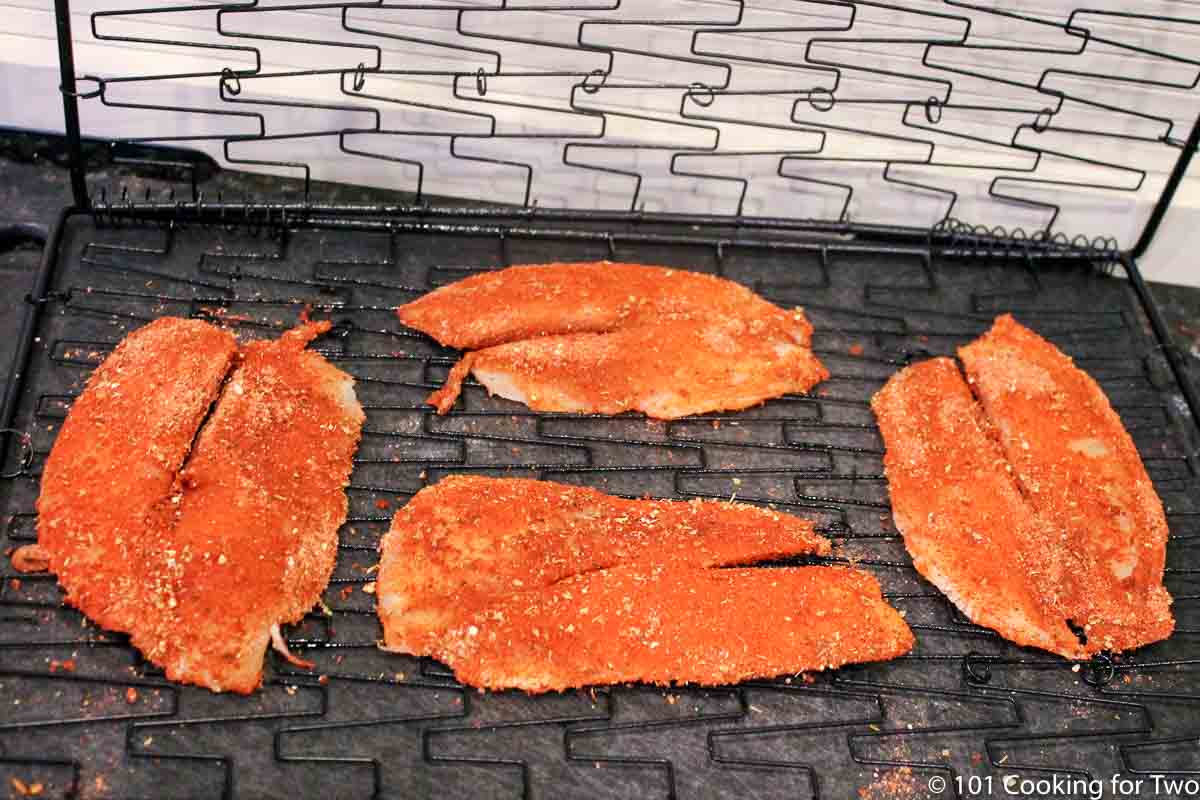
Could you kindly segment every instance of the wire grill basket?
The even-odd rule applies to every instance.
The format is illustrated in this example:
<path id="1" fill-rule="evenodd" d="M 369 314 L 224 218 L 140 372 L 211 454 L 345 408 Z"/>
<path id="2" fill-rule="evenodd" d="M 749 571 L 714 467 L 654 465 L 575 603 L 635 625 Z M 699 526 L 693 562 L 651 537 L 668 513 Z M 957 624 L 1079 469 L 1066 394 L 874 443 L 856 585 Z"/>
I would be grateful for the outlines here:
<path id="1" fill-rule="evenodd" d="M 61 421 L 90 371 L 126 332 L 165 313 L 220 321 L 249 337 L 272 335 L 305 310 L 336 325 L 316 346 L 354 376 L 369 419 L 349 490 L 351 506 L 326 607 L 287 633 L 292 647 L 319 664 L 311 675 L 272 657 L 263 692 L 239 699 L 168 683 L 127 644 L 64 608 L 53 578 L 3 575 L 0 619 L 0 773 L 53 796 L 124 797 L 969 797 L 1014 777 L 1064 780 L 1086 797 L 1086 780 L 1194 773 L 1199 659 L 1197 399 L 1136 266 L 1195 149 L 1196 64 L 1184 56 L 1190 21 L 1108 5 L 1043 14 L 962 3 L 630 4 L 239 4 L 148 8 L 58 0 L 69 155 L 76 194 L 47 246 L 0 418 L 5 455 L 0 493 L 6 547 L 35 539 L 37 478 Z M 397 505 L 442 475 L 463 471 L 578 482 L 627 496 L 734 497 L 808 516 L 840 544 L 836 558 L 872 571 L 918 635 L 915 652 L 893 662 L 712 690 L 624 687 L 543 697 L 466 691 L 436 662 L 380 653 L 370 584 L 376 545 Z M 880 439 L 866 400 L 897 367 L 967 342 L 1008 310 L 1044 333 L 1101 382 L 1134 438 L 1169 513 L 1167 580 L 1179 624 L 1172 639 L 1131 654 L 1075 664 L 1017 648 L 969 622 L 914 571 L 889 515 Z M 749 411 L 676 420 L 536 414 L 469 385 L 454 413 L 440 418 L 422 403 L 455 355 L 395 322 L 394 306 L 472 272 L 511 264 L 604 258 L 675 266 L 729 276 L 783 305 L 803 305 L 816 326 L 815 348 L 834 376 L 810 396 L 781 398 Z M 173 189 L 88 186 L 80 116 L 119 158 L 179 173 Z M 292 180 L 217 191 L 206 152 L 221 161 L 286 173 Z M 160 61 L 147 73 L 99 58 L 117 40 Z M 393 190 L 353 202 L 329 181 L 357 177 Z M 1118 207 L 1125 227 L 1076 225 L 1081 208 Z M 429 200 L 440 194 L 510 203 L 505 206 Z"/>

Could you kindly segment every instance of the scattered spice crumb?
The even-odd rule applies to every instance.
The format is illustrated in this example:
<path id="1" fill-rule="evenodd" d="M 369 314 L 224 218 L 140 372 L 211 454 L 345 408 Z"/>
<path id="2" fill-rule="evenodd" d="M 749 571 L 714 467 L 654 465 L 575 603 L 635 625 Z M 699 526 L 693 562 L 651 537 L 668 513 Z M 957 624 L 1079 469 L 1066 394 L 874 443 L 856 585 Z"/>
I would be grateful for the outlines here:
<path id="1" fill-rule="evenodd" d="M 19 547 L 12 552 L 11 561 L 13 568 L 22 573 L 46 572 L 50 565 L 48 552 L 38 544 L 30 544 Z"/>
<path id="2" fill-rule="evenodd" d="M 977 752 L 972 752 L 970 758 L 971 763 L 976 766 L 980 765 L 983 761 L 983 757 L 981 753 Z"/>
<path id="3" fill-rule="evenodd" d="M 137 703 L 139 696 L 137 689 L 133 687 L 128 687 L 125 693 L 125 698 L 127 703 L 132 704 Z"/>
<path id="4" fill-rule="evenodd" d="M 68 672 L 72 673 L 76 671 L 76 663 L 74 659 L 66 659 L 61 661 L 52 659 L 49 664 L 50 673 L 55 673 L 59 671 Z"/>
<path id="5" fill-rule="evenodd" d="M 914 798 L 923 795 L 918 792 L 918 783 L 915 779 L 909 766 L 896 769 L 888 769 L 885 773 L 875 772 L 871 783 L 858 790 L 858 795 L 861 800 L 899 800 L 903 798 Z"/>
<path id="6" fill-rule="evenodd" d="M 28 784 L 18 778 L 14 777 L 11 780 L 14 791 L 21 797 L 39 796 L 43 793 L 44 787 L 43 783 L 37 782 Z"/>
<path id="7" fill-rule="evenodd" d="M 352 593 L 354 589 L 353 585 L 347 585 L 342 588 L 339 593 L 342 600 L 348 599 Z"/>
<path id="8" fill-rule="evenodd" d="M 10 586 L 13 591 L 20 591 L 22 584 L 19 578 L 12 578 L 10 581 Z"/>
<path id="9" fill-rule="evenodd" d="M 864 346 L 858 343 L 853 343 L 849 348 L 849 354 L 853 356 L 862 356 L 864 352 Z"/>
<path id="10" fill-rule="evenodd" d="M 380 510 L 386 510 L 390 508 L 390 502 L 385 499 L 381 498 L 376 500 L 375 505 Z"/>
<path id="11" fill-rule="evenodd" d="M 327 685 L 329 682 L 329 676 L 323 674 L 318 677 L 318 684 L 323 685 Z"/>

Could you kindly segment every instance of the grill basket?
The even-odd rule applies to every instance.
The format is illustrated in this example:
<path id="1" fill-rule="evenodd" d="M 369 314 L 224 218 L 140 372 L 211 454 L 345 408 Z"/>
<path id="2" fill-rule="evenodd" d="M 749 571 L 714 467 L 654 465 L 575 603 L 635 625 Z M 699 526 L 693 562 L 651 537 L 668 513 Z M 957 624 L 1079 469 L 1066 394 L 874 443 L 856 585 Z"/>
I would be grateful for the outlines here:
<path id="1" fill-rule="evenodd" d="M 1105 797 L 1150 796 L 1155 773 L 1180 781 L 1199 772 L 1200 647 L 1198 397 L 1137 266 L 1178 189 L 1200 134 L 1200 63 L 1185 56 L 1199 16 L 1045 3 L 1039 13 L 963 3 L 587 3 L 569 5 L 332 3 L 174 5 L 56 0 L 73 199 L 46 246 L 0 415 L 4 453 L 0 499 L 5 547 L 34 541 L 39 471 L 64 415 L 92 369 L 127 332 L 162 314 L 210 319 L 251 338 L 274 335 L 306 311 L 335 325 L 315 346 L 355 377 L 368 420 L 326 607 L 287 632 L 291 647 L 319 665 L 309 674 L 271 656 L 264 690 L 246 699 L 168 683 L 125 642 L 64 607 L 52 577 L 4 574 L 0 603 L 0 774 L 53 797 L 788 797 L 1088 796 L 1088 780 L 1104 780 Z M 397 506 L 422 487 L 454 471 L 546 478 L 631 496 L 738 498 L 809 517 L 840 544 L 835 559 L 872 571 L 918 635 L 914 653 L 892 662 L 720 689 L 621 687 L 541 697 L 465 690 L 437 662 L 380 653 L 371 582 L 377 544 Z M 971 623 L 914 571 L 890 517 L 879 435 L 867 401 L 893 371 L 912 360 L 952 352 L 1009 311 L 1055 342 L 1101 383 L 1132 435 L 1169 513 L 1166 585 L 1175 597 L 1176 634 L 1139 652 L 1076 664 L 1013 646 Z M 444 377 L 456 354 L 397 324 L 392 308 L 434 287 L 507 264 L 607 259 L 682 267 L 739 280 L 780 305 L 802 305 L 815 325 L 814 348 L 834 375 L 810 396 L 780 398 L 749 411 L 676 420 L 537 414 L 468 385 L 456 410 L 441 418 L 421 401 Z M 89 167 L 116 159 L 133 173 L 125 186 L 89 185 Z M 214 161 L 280 175 L 272 181 L 219 169 Z M 1140 795 L 1109 783 L 1114 774 L 1144 782 Z"/>

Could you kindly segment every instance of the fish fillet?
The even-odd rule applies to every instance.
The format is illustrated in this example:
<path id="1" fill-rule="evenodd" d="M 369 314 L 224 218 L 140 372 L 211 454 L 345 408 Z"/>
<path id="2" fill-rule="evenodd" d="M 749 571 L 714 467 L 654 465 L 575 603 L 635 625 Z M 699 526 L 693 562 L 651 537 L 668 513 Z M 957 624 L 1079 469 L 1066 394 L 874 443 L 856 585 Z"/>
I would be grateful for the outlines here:
<path id="1" fill-rule="evenodd" d="M 1170 596 L 1162 583 L 1168 530 L 1163 508 L 1130 437 L 1098 384 L 1051 344 L 1006 315 L 998 318 L 989 333 L 958 351 L 973 388 L 978 395 L 1024 495 L 1046 523 L 1047 536 L 1057 537 L 1065 555 L 1057 586 L 1059 607 L 1086 633 L 1088 652 L 1131 649 L 1168 637 L 1174 628 Z"/>
<path id="2" fill-rule="evenodd" d="M 1018 489 L 1002 450 L 988 431 L 988 424 L 954 361 L 941 357 L 901 369 L 871 400 L 886 447 L 884 463 L 895 523 L 918 571 L 941 591 L 970 619 L 1021 645 L 1037 647 L 1075 659 L 1085 653 L 1067 624 L 1068 617 L 1056 605 L 1055 591 L 1068 553 Z"/>
<path id="3" fill-rule="evenodd" d="M 132 641 L 152 661 L 163 666 L 169 679 L 199 684 L 215 690 L 248 693 L 260 684 L 264 652 L 278 624 L 298 621 L 317 602 L 330 577 L 336 557 L 339 529 L 347 514 L 346 488 L 365 416 L 354 394 L 353 379 L 304 346 L 329 328 L 329 322 L 304 324 L 275 340 L 248 344 L 178 481 L 171 517 L 161 533 L 163 543 L 145 563 L 146 619 L 132 631 Z"/>
<path id="4" fill-rule="evenodd" d="M 436 290 L 398 309 L 400 321 L 427 333 L 445 345 L 472 350 L 453 368 L 445 386 L 428 397 L 440 414 L 448 412 L 459 396 L 463 380 L 471 373 L 493 393 L 541 411 L 614 414 L 637 410 L 655 418 L 671 419 L 708 411 L 739 410 L 784 394 L 806 392 L 829 375 L 810 349 L 812 328 L 801 309 L 783 310 L 736 283 L 714 276 L 660 267 L 604 262 L 520 266 L 477 275 Z"/>
<path id="5" fill-rule="evenodd" d="M 453 669 L 460 682 L 483 688 L 545 692 L 584 686 L 638 681 L 663 685 L 681 683 L 716 685 L 898 657 L 912 649 L 913 635 L 900 615 L 883 600 L 877 581 L 867 573 L 841 567 L 806 567 L 779 569 L 705 569 L 672 564 L 629 564 L 577 575 L 550 586 L 515 593 L 464 617 L 443 637 L 434 655 Z"/>
<path id="6" fill-rule="evenodd" d="M 799 310 L 794 311 L 795 324 L 784 326 L 760 320 L 729 317 L 673 321 L 624 329 L 612 333 L 551 336 L 504 344 L 469 353 L 454 367 L 446 384 L 427 399 L 441 413 L 447 413 L 456 400 L 469 371 L 493 394 L 522 403 L 537 411 L 615 414 L 636 410 L 658 419 L 670 419 L 712 411 L 743 409 L 788 393 L 805 393 L 830 374 L 794 332 L 808 327 Z"/>
<path id="7" fill-rule="evenodd" d="M 798 344 L 808 346 L 811 330 L 806 323 L 789 323 L 789 313 L 771 304 L 746 287 L 724 278 L 677 269 L 605 261 L 517 266 L 479 274 L 438 289 L 398 309 L 398 316 L 405 325 L 425 332 L 444 345 L 460 349 L 478 349 L 509 342 L 557 334 L 606 332 L 661 321 L 734 315 L 749 319 L 773 320 L 794 327 Z"/>
<path id="8" fill-rule="evenodd" d="M 70 604 L 107 629 L 128 632 L 138 621 L 139 592 L 134 572 L 146 548 L 157 544 L 149 536 L 160 506 L 170 494 L 177 474 L 236 354 L 236 341 L 231 334 L 204 322 L 163 317 L 129 334 L 98 367 L 71 408 L 45 464 L 37 506 L 39 542 Z"/>
<path id="9" fill-rule="evenodd" d="M 542 481 L 452 475 L 417 493 L 396 515 L 381 545 L 381 564 L 376 589 L 387 649 L 422 655 L 428 654 L 461 609 L 477 608 L 513 592 L 544 587 L 569 576 L 629 562 L 659 561 L 682 566 L 738 565 L 801 553 L 828 554 L 830 543 L 814 532 L 812 522 L 758 507 L 719 501 L 627 500 L 587 488 Z"/>

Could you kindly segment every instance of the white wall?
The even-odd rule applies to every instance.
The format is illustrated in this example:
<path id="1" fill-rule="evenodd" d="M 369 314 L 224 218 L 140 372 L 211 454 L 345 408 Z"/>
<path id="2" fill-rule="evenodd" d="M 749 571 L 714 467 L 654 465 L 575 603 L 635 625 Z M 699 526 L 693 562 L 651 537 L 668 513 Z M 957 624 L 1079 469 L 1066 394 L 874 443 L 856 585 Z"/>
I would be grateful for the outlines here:
<path id="1" fill-rule="evenodd" d="M 860 5 L 851 34 L 840 31 L 850 20 L 846 7 L 802 0 L 753 0 L 742 10 L 730 0 L 580 0 L 573 11 L 544 11 L 529 2 L 457 1 L 454 9 L 351 7 L 342 26 L 341 8 L 227 12 L 217 33 L 215 11 L 144 13 L 183 2 L 77 0 L 72 4 L 78 75 L 190 77 L 108 83 L 105 106 L 98 98 L 80 102 L 85 134 L 113 138 L 188 137 L 182 142 L 225 161 L 224 138 L 257 134 L 291 137 L 229 143 L 233 166 L 300 177 L 296 168 L 243 161 L 306 162 L 313 178 L 412 190 L 424 164 L 424 191 L 522 203 L 532 165 L 531 199 L 541 205 L 735 213 L 741 186 L 721 176 L 749 179 L 743 213 L 822 218 L 840 213 L 848 184 L 855 188 L 847 213 L 856 221 L 930 225 L 944 215 L 955 191 L 954 217 L 1035 231 L 1049 222 L 1049 210 L 1035 203 L 1060 203 L 1054 231 L 1116 236 L 1127 247 L 1138 232 L 1178 150 L 1118 136 L 1185 138 L 1200 109 L 1200 25 L 1080 14 L 1073 24 L 1092 38 L 998 14 L 977 13 L 931 0 L 906 3 L 906 11 Z M 48 0 L 5 0 L 0 34 L 0 124 L 61 130 L 53 17 Z M 1157 280 L 1200 285 L 1200 180 L 1187 180 L 1143 268 Z M 243 78 L 236 103 L 222 101 L 216 73 L 254 68 L 257 47 L 263 76 L 304 70 L 353 70 L 360 61 L 409 75 L 364 74 L 365 84 L 355 92 L 351 74 Z M 964 71 L 1032 84 L 1041 78 L 1045 89 L 1075 97 L 1063 103 L 1047 131 L 1021 130 L 1014 147 L 1005 145 L 1020 125 L 1030 126 L 1055 95 L 965 75 Z M 865 102 L 947 96 L 943 80 L 955 81 L 937 126 L 925 122 L 924 108 Z M 1072 5 L 1057 0 L 1006 2 L 1009 11 L 1064 20 Z M 1200 17 L 1197 2 L 1139 2 L 1137 13 Z M 801 92 L 832 83 L 826 64 L 841 64 L 836 107 L 821 111 L 824 94 L 809 103 Z M 970 45 L 1023 45 L 1043 52 L 932 46 L 927 41 L 957 42 L 971 16 Z M 92 11 L 140 10 L 141 13 L 95 19 L 99 36 L 157 41 L 102 41 L 92 37 Z M 1106 38 L 1170 52 L 1172 58 L 1155 58 L 1099 42 Z M 592 94 L 579 90 L 580 75 L 610 69 L 605 85 Z M 728 80 L 729 93 L 688 95 L 678 85 L 722 86 Z M 1154 120 L 1112 113 L 1081 99 L 1156 115 Z M 345 137 L 354 153 L 339 152 L 338 137 L 327 132 L 354 128 L 368 130 Z M 1115 0 L 1096 0 L 1089 8 L 1121 11 L 1133 6 Z M 846 37 L 915 40 L 914 43 L 845 42 Z M 309 110 L 270 104 L 302 100 L 327 107 Z M 490 73 L 481 98 L 472 74 L 480 68 Z M 263 36 L 320 39 L 319 45 L 263 39 Z M 192 113 L 118 105 L 185 106 Z M 1121 79 L 1150 79 L 1159 85 L 1146 90 Z M 526 38 L 538 44 L 514 43 L 495 36 Z M 1053 154 L 1084 154 L 1096 164 Z M 1064 129 L 1110 133 L 1081 137 Z M 636 23 L 671 19 L 671 26 Z"/>

